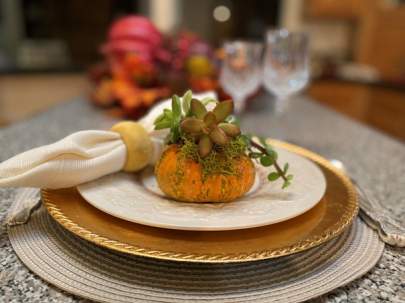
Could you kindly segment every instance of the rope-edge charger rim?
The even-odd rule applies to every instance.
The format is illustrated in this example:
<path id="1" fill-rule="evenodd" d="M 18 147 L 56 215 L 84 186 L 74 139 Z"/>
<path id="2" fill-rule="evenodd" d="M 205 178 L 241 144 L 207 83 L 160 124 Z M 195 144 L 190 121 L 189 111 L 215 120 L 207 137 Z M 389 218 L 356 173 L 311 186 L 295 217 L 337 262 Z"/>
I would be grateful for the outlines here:
<path id="1" fill-rule="evenodd" d="M 98 235 L 74 222 L 61 211 L 49 198 L 49 192 L 45 189 L 41 190 L 42 199 L 49 214 L 62 226 L 74 234 L 94 244 L 114 250 L 134 255 L 148 257 L 165 260 L 210 263 L 225 263 L 255 261 L 279 257 L 303 251 L 312 248 L 332 239 L 341 234 L 352 222 L 358 212 L 358 197 L 355 188 L 349 179 L 340 171 L 332 165 L 329 161 L 313 152 L 295 145 L 275 140 L 268 140 L 275 146 L 281 147 L 305 157 L 333 172 L 340 180 L 344 185 L 348 192 L 348 198 L 344 214 L 337 223 L 327 228 L 321 235 L 312 237 L 283 248 L 253 252 L 248 254 L 203 254 L 193 253 L 193 254 L 156 250 L 145 247 L 127 244 Z"/>

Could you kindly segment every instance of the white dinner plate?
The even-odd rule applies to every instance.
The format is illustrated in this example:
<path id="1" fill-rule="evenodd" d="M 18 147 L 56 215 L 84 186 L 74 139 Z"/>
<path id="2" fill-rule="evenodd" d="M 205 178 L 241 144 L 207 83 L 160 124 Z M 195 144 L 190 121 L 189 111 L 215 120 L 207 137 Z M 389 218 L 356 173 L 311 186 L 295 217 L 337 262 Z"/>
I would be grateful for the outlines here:
<path id="1" fill-rule="evenodd" d="M 281 189 L 282 181 L 268 182 L 266 176 L 270 168 L 257 167 L 257 172 L 255 182 L 249 193 L 237 200 L 225 203 L 201 203 L 179 202 L 165 197 L 158 186 L 151 167 L 138 174 L 131 174 L 122 172 L 106 176 L 97 180 L 78 186 L 78 190 L 85 200 L 98 209 L 111 215 L 128 221 L 151 226 L 172 229 L 210 231 L 241 229 L 256 227 L 272 224 L 287 220 L 302 214 L 316 205 L 324 195 L 326 188 L 326 180 L 320 168 L 313 162 L 301 156 L 281 148 L 275 148 L 279 155 L 279 163 L 289 162 L 290 166 L 289 170 L 294 176 L 292 183 L 287 189 Z"/>

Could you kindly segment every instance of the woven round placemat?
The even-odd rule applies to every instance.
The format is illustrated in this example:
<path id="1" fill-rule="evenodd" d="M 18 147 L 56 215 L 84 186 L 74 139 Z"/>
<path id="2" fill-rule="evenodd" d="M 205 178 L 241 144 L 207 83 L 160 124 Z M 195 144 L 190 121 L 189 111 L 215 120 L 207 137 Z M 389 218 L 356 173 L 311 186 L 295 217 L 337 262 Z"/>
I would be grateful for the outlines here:
<path id="1" fill-rule="evenodd" d="M 67 231 L 57 223 L 42 208 L 35 213 L 27 224 L 8 228 L 10 240 L 18 256 L 31 270 L 47 281 L 66 291 L 86 298 L 104 302 L 298 302 L 319 296 L 348 283 L 370 270 L 381 256 L 384 246 L 374 231 L 368 228 L 360 219 L 356 219 L 351 228 L 335 239 L 323 245 L 301 253 L 269 260 L 234 264 L 209 264 L 166 261 L 126 255 L 105 249 L 81 239 Z"/>

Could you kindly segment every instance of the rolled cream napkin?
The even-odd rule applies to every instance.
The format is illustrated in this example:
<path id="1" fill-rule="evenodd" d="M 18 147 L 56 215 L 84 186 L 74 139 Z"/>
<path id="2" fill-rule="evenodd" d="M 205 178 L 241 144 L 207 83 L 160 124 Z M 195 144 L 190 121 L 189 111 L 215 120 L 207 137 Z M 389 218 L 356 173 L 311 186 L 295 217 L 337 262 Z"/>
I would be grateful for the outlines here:
<path id="1" fill-rule="evenodd" d="M 149 164 L 154 164 L 162 152 L 164 138 L 168 130 L 154 131 L 153 123 L 156 118 L 165 108 L 170 108 L 171 100 L 166 100 L 156 106 L 142 119 L 137 122 L 122 122 L 115 125 L 110 131 L 90 130 L 74 133 L 55 143 L 36 148 L 22 153 L 0 164 L 0 187 L 29 187 L 54 189 L 70 187 L 96 179 L 108 174 L 122 170 L 129 171 L 137 171 Z M 214 93 L 210 92 L 205 94 L 193 95 L 197 98 L 215 97 Z"/>

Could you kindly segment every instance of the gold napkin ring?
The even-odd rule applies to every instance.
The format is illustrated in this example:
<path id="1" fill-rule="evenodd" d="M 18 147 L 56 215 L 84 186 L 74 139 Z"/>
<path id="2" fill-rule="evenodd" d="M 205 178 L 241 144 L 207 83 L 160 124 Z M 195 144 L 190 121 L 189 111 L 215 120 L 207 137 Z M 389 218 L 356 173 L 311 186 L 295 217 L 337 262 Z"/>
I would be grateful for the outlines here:
<path id="1" fill-rule="evenodd" d="M 114 125 L 111 130 L 120 134 L 122 139 L 126 146 L 127 150 L 127 155 L 125 164 L 123 170 L 127 172 L 132 172 L 137 171 L 145 167 L 149 163 L 151 158 L 153 154 L 153 144 L 147 132 L 141 124 L 131 121 L 123 121 Z"/>

